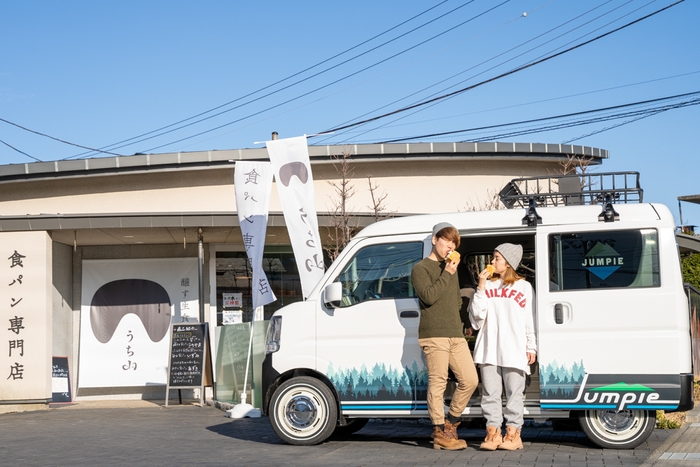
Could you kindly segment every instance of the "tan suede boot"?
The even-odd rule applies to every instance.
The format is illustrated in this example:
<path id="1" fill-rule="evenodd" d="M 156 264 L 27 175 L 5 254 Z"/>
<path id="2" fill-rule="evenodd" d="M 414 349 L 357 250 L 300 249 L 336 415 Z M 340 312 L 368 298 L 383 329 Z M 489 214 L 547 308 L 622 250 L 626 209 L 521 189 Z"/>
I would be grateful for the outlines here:
<path id="1" fill-rule="evenodd" d="M 453 424 L 448 420 L 445 420 L 444 425 L 444 431 L 445 435 L 455 440 L 459 441 L 459 443 L 464 445 L 464 448 L 468 447 L 465 440 L 459 440 L 457 432 L 457 428 L 460 424 L 460 422 Z"/>
<path id="2" fill-rule="evenodd" d="M 523 449 L 523 446 L 520 434 L 522 429 L 510 426 L 506 426 L 506 434 L 504 438 L 502 443 L 498 447 L 498 449 L 503 450 L 513 451 L 514 450 Z"/>
<path id="3" fill-rule="evenodd" d="M 437 450 L 443 449 L 446 450 L 458 450 L 465 449 L 467 446 L 465 440 L 459 440 L 455 438 L 448 432 L 443 430 L 436 426 L 434 429 L 432 436 L 433 440 L 433 448 Z M 450 422 L 446 422 L 446 424 Z"/>
<path id="4" fill-rule="evenodd" d="M 486 435 L 484 442 L 481 443 L 480 448 L 481 450 L 490 451 L 494 451 L 503 443 L 503 438 L 499 427 L 487 426 L 486 429 L 487 430 Z"/>

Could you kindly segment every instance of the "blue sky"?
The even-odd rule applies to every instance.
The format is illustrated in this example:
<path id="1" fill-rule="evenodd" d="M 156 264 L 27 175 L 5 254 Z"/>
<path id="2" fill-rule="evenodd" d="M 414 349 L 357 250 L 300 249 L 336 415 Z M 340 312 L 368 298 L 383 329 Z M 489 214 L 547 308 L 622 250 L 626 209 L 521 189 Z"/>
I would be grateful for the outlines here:
<path id="1" fill-rule="evenodd" d="M 255 147 L 275 130 L 283 137 L 310 135 L 389 112 L 483 82 L 603 34 L 675 2 L 641 0 L 522 0 L 280 1 L 256 2 L 228 1 L 65 1 L 7 1 L 0 3 L 0 141 L 0 164 L 107 156 L 41 136 L 34 131 L 77 145 L 123 155 Z M 333 134 L 309 139 L 310 145 L 376 142 L 548 117 L 629 104 L 700 91 L 700 1 L 687 0 L 660 13 L 579 48 L 435 103 Z M 634 121 L 641 114 L 542 132 L 510 136 L 495 131 L 462 133 L 410 141 L 459 141 L 480 138 L 503 141 L 581 144 L 610 150 L 610 159 L 594 171 L 639 171 L 645 200 L 667 204 L 679 222 L 677 196 L 700 193 L 697 135 L 700 106 L 688 104 L 699 95 L 620 109 L 647 111 L 669 103 L 686 105 Z M 700 225 L 700 206 L 683 203 L 683 223 Z M 541 123 L 517 126 L 517 130 L 542 127 Z M 611 116 L 610 112 L 585 115 Z"/>

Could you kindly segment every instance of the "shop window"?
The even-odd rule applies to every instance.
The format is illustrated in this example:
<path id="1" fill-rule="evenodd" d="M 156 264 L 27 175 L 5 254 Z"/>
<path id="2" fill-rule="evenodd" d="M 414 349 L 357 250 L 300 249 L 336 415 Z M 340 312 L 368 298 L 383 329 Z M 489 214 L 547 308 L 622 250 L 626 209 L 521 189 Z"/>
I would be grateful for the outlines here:
<path id="1" fill-rule="evenodd" d="M 353 257 L 336 279 L 343 284 L 343 298 L 340 307 L 345 307 L 369 300 L 383 299 L 416 298 L 410 279 L 412 267 L 422 259 L 423 244 L 419 242 L 374 245 L 363 248 Z"/>
<path id="2" fill-rule="evenodd" d="M 216 290 L 217 312 L 217 325 L 223 325 L 224 311 L 234 310 L 240 313 L 242 322 L 251 322 L 253 315 L 251 288 L 252 284 L 252 269 L 245 252 L 219 251 L 216 255 Z M 280 308 L 291 303 L 303 300 L 299 275 L 294 255 L 290 248 L 273 248 L 265 248 L 263 256 L 263 268 L 277 300 L 264 307 L 264 319 L 269 320 L 273 313 Z M 224 294 L 234 294 L 241 299 L 240 306 L 224 308 Z"/>
<path id="3" fill-rule="evenodd" d="M 658 235 L 655 229 L 574 233 L 551 235 L 549 239 L 550 290 L 574 290 L 604 288 L 654 287 L 660 286 L 658 248 Z"/>

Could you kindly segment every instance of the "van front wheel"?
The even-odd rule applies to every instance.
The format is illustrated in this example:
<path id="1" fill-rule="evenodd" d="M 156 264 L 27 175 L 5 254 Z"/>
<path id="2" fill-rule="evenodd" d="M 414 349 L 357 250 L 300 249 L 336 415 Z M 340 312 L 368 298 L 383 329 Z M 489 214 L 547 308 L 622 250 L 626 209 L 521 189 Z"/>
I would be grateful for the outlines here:
<path id="1" fill-rule="evenodd" d="M 636 410 L 623 410 L 619 411 L 609 410 L 587 410 L 580 413 L 579 419 L 582 429 L 590 440 L 599 447 L 617 449 L 632 449 L 645 442 L 655 428 L 656 420 L 654 411 Z"/>
<path id="2" fill-rule="evenodd" d="M 338 415 L 337 405 L 331 390 L 322 382 L 312 377 L 302 376 L 293 378 L 280 385 L 274 393 L 271 400 L 269 414 L 272 427 L 278 436 L 284 441 L 293 445 L 311 445 L 318 444 L 326 440 L 332 434 L 336 427 Z"/>

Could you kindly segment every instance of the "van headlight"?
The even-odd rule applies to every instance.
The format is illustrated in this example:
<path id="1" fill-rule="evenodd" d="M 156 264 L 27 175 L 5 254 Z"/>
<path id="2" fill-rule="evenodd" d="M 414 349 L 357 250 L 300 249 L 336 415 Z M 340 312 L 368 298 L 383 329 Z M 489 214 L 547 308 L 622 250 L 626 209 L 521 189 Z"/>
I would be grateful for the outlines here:
<path id="1" fill-rule="evenodd" d="M 282 322 L 282 316 L 273 316 L 270 320 L 268 329 L 267 330 L 265 351 L 267 355 L 278 351 L 280 347 L 281 330 Z"/>

